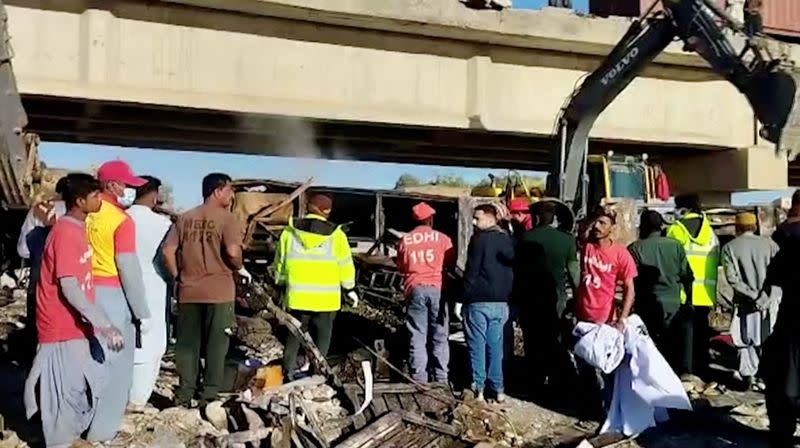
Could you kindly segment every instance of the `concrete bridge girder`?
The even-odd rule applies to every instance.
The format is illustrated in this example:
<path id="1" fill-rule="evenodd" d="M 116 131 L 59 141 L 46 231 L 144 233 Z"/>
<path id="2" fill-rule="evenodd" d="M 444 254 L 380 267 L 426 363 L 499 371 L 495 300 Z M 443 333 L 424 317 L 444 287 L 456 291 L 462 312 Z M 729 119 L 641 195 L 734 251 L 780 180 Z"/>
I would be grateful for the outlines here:
<path id="1" fill-rule="evenodd" d="M 12 0 L 8 9 L 19 89 L 30 98 L 69 99 L 107 104 L 138 104 L 178 111 L 204 110 L 237 117 L 231 136 L 248 127 L 249 118 L 264 115 L 306 117 L 321 122 L 348 122 L 437 129 L 466 136 L 495 133 L 523 136 L 531 141 L 531 157 L 544 160 L 558 110 L 581 77 L 595 66 L 628 26 L 624 21 L 580 17 L 553 12 L 492 12 L 467 10 L 456 2 L 413 1 L 377 2 L 366 0 L 232 0 L 220 3 L 203 0 L 176 0 L 169 2 L 122 0 L 102 3 L 104 9 L 87 9 L 87 1 L 44 2 L 32 0 Z M 636 80 L 600 118 L 591 137 L 604 141 L 642 145 L 680 145 L 697 150 L 750 148 L 757 143 L 753 115 L 745 99 L 729 83 L 715 78 L 697 57 L 671 47 L 643 77 Z M 754 174 L 719 185 L 781 187 L 756 179 Z M 113 135 L 95 136 L 83 116 L 84 140 L 113 140 Z M 192 141 L 178 133 L 162 138 L 176 146 L 188 146 Z M 508 162 L 524 158 L 519 154 L 504 158 L 501 143 L 490 156 Z M 723 156 L 719 161 L 750 161 L 755 158 Z M 102 127 L 102 114 L 91 113 L 96 127 Z M 411 151 L 422 146 L 406 144 L 394 147 Z M 53 116 L 47 126 L 58 127 Z"/>

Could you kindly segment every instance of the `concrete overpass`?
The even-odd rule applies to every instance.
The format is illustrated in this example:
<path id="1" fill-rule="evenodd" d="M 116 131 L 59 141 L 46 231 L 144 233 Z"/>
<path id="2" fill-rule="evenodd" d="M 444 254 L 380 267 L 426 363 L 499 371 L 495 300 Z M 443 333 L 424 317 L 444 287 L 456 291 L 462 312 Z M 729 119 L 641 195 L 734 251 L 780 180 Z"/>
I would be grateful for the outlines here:
<path id="1" fill-rule="evenodd" d="M 555 144 L 550 137 L 558 111 L 582 75 L 596 66 L 628 27 L 628 20 L 580 17 L 563 11 L 473 11 L 454 0 L 171 0 L 165 1 L 7 0 L 16 74 L 33 129 L 47 140 L 291 155 L 320 152 L 322 156 L 377 160 L 546 169 Z M 710 72 L 699 57 L 683 52 L 676 42 L 608 108 L 594 129 L 592 150 L 645 151 L 664 160 L 680 189 L 710 191 L 781 188 L 787 183 L 787 162 L 776 159 L 756 134 L 756 123 L 746 100 L 733 87 Z M 800 56 L 796 45 L 788 50 Z"/>

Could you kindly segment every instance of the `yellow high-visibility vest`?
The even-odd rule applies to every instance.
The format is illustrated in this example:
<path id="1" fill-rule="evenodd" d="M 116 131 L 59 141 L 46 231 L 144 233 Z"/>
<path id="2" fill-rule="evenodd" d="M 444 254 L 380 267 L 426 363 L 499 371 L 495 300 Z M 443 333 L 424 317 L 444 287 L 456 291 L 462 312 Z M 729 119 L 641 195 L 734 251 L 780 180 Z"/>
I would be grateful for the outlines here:
<path id="1" fill-rule="evenodd" d="M 341 307 L 341 289 L 353 289 L 355 285 L 355 269 L 348 240 L 339 226 L 330 235 L 323 235 L 301 230 L 294 227 L 294 223 L 291 219 L 289 224 L 281 234 L 276 252 L 275 261 L 276 283 L 286 287 L 286 304 L 289 309 L 305 311 L 323 312 L 338 311 Z M 325 219 L 320 216 L 309 214 L 304 219 Z"/>
<path id="2" fill-rule="evenodd" d="M 697 237 L 693 237 L 680 220 L 669 226 L 667 236 L 676 240 L 684 247 L 690 267 L 694 276 L 692 292 L 693 297 L 692 301 L 694 306 L 713 307 L 716 302 L 717 280 L 720 261 L 720 251 L 719 242 L 705 214 L 688 213 L 681 219 L 702 218 L 701 227 Z M 686 294 L 682 289 L 681 294 L 682 303 L 686 302 Z"/>

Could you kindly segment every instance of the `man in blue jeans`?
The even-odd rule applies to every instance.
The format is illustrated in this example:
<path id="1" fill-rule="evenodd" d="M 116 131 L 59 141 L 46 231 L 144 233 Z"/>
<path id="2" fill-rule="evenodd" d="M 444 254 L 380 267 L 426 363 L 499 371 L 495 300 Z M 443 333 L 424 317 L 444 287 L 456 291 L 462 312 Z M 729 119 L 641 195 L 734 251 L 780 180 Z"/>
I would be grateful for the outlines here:
<path id="1" fill-rule="evenodd" d="M 435 211 L 429 204 L 422 202 L 412 207 L 412 217 L 417 224 L 415 228 L 403 237 L 398 246 L 397 265 L 399 270 L 404 276 L 405 291 L 408 302 L 406 325 L 409 332 L 409 356 L 410 372 L 415 381 L 424 383 L 428 382 L 430 372 L 434 382 L 448 384 L 449 347 L 448 342 L 448 309 L 442 298 L 443 271 L 454 264 L 455 258 L 452 242 L 448 236 L 433 229 L 433 218 Z M 431 345 L 431 353 L 428 352 L 428 341 Z"/>
<path id="2" fill-rule="evenodd" d="M 463 310 L 467 345 L 470 359 L 472 378 L 472 390 L 478 401 L 484 400 L 485 385 L 494 393 L 498 402 L 504 401 L 503 370 L 503 329 L 509 315 L 508 302 L 512 290 L 513 276 L 514 244 L 510 235 L 498 226 L 498 212 L 494 206 L 487 204 L 476 207 L 472 220 L 476 230 L 469 244 L 467 262 L 464 274 Z"/>

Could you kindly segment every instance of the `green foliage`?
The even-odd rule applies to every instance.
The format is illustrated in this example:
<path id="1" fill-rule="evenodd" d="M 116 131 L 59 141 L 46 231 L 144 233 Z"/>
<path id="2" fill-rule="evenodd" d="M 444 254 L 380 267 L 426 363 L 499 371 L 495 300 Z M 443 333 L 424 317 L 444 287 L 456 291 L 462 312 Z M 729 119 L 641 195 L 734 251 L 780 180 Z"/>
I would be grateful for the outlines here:
<path id="1" fill-rule="evenodd" d="M 544 184 L 543 179 L 538 177 L 523 176 L 524 184 L 529 188 L 543 188 Z M 505 186 L 507 180 L 507 176 L 503 175 L 504 176 L 495 176 L 495 185 L 501 188 Z M 482 186 L 488 186 L 492 183 L 488 176 L 484 179 L 483 179 L 474 185 L 479 187 Z"/>
<path id="2" fill-rule="evenodd" d="M 419 186 L 423 185 L 423 182 L 417 177 L 407 173 L 401 175 L 396 182 L 395 188 Z"/>
<path id="3" fill-rule="evenodd" d="M 430 184 L 432 185 L 454 187 L 467 188 L 472 186 L 460 176 L 448 175 L 438 175 Z"/>
<path id="4" fill-rule="evenodd" d="M 470 188 L 490 185 L 490 180 L 488 176 L 478 182 L 474 183 L 467 182 L 462 176 L 452 175 L 437 175 L 433 180 L 424 181 L 418 177 L 411 174 L 405 173 L 400 176 L 396 182 L 395 188 L 431 185 L 464 188 Z M 543 188 L 544 184 L 543 179 L 538 177 L 522 176 L 528 188 Z M 500 176 L 495 176 L 497 186 L 501 188 L 505 186 L 507 176 L 504 175 Z"/>

